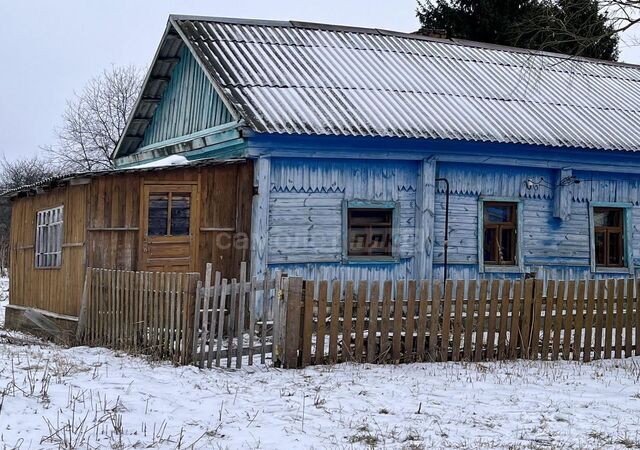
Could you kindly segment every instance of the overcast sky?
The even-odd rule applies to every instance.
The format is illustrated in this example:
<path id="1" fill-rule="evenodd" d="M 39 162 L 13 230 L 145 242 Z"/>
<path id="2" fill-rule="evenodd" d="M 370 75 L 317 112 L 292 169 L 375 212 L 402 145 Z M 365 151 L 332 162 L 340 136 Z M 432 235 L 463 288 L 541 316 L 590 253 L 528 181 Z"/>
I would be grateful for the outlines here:
<path id="1" fill-rule="evenodd" d="M 86 81 L 112 65 L 136 64 L 143 67 L 149 64 L 165 28 L 170 13 L 287 20 L 291 19 L 390 29 L 401 31 L 415 31 L 419 25 L 415 16 L 416 0 L 330 0 L 316 1 L 290 0 L 233 0 L 229 2 L 214 0 L 121 0 L 99 1 L 75 0 L 0 0 L 1 36 L 0 59 L 3 63 L 0 73 L 0 153 L 5 153 L 9 159 L 38 152 L 40 146 L 54 143 L 53 129 L 59 125 L 66 99 L 82 88 Z M 640 46 L 629 46 L 623 43 L 621 60 L 640 65 Z M 631 41 L 630 35 L 624 38 Z"/>

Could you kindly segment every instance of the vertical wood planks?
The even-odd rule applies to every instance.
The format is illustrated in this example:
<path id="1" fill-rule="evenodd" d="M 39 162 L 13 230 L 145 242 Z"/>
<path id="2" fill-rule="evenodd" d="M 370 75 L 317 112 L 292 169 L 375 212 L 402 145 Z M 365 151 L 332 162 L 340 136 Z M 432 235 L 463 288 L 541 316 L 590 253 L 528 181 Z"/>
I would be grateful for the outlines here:
<path id="1" fill-rule="evenodd" d="M 585 327 L 585 335 L 583 349 L 583 359 L 585 363 L 591 361 L 591 357 L 592 345 L 594 349 L 594 358 L 597 358 L 593 344 L 592 338 L 593 334 L 594 314 L 594 309 L 599 302 L 596 298 L 596 284 L 595 280 L 589 280 L 588 285 L 587 306 L 584 329 Z"/>
<path id="2" fill-rule="evenodd" d="M 449 344 L 451 320 L 452 300 L 452 296 L 453 284 L 452 280 L 446 280 L 445 285 L 445 294 L 443 303 L 442 322 L 442 332 L 440 359 L 442 361 L 447 361 L 449 352 Z"/>
<path id="3" fill-rule="evenodd" d="M 615 358 L 621 358 L 622 354 L 624 319 L 623 314 L 625 299 L 625 286 L 624 279 L 618 279 L 616 285 L 616 290 L 615 321 Z"/>
<path id="4" fill-rule="evenodd" d="M 566 284 L 564 281 L 560 281 L 558 285 L 558 289 L 556 301 L 554 303 L 555 316 L 553 318 L 552 330 L 551 357 L 552 360 L 557 360 L 560 352 L 560 342 L 562 331 L 562 320 L 564 304 L 564 300 L 566 293 Z"/>
<path id="5" fill-rule="evenodd" d="M 605 327 L 606 325 L 604 343 L 604 359 L 611 359 L 612 356 L 614 323 L 615 293 L 616 283 L 614 279 L 607 279 L 607 293 Z"/>
<path id="6" fill-rule="evenodd" d="M 488 361 L 494 358 L 495 341 L 496 323 L 498 303 L 499 289 L 500 285 L 498 280 L 493 280 L 491 285 L 489 314 L 488 319 L 486 357 Z"/>
<path id="7" fill-rule="evenodd" d="M 383 286 L 383 297 L 380 321 L 380 349 L 381 361 L 385 360 L 391 350 L 389 342 L 391 312 L 392 300 L 392 285 L 390 281 L 386 281 Z"/>
<path id="8" fill-rule="evenodd" d="M 524 285 L 524 295 L 522 315 L 521 342 L 520 357 L 525 358 L 531 358 L 531 347 L 532 321 L 534 297 L 534 279 L 526 279 Z"/>

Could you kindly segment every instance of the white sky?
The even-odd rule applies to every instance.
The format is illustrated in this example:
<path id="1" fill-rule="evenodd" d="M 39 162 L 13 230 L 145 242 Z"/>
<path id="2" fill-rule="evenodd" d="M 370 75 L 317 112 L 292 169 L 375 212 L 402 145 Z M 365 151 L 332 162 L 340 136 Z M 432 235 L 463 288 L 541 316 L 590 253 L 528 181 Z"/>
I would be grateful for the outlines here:
<path id="1" fill-rule="evenodd" d="M 419 25 L 415 16 L 416 0 L 331 0 L 315 1 L 293 0 L 234 0 L 228 3 L 217 0 L 121 0 L 99 1 L 75 0 L 0 0 L 0 16 L 3 20 L 0 29 L 0 62 L 0 153 L 5 153 L 9 159 L 39 151 L 39 146 L 54 143 L 54 129 L 60 122 L 66 99 L 72 96 L 74 90 L 80 90 L 86 81 L 111 65 L 135 64 L 141 66 L 149 65 L 170 13 L 287 20 L 301 20 L 380 28 L 402 31 L 415 31 Z M 622 43 L 622 61 L 640 64 L 640 45 L 629 46 Z M 631 44 L 633 34 L 624 38 Z M 640 39 L 640 30 L 635 31 Z"/>

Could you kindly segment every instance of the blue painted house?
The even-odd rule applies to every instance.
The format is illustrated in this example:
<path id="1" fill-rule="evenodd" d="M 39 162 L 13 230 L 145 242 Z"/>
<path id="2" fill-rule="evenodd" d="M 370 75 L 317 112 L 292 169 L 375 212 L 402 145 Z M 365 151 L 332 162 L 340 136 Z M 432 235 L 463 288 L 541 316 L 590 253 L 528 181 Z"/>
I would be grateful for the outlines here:
<path id="1" fill-rule="evenodd" d="M 171 16 L 148 74 L 139 101 L 113 157 L 121 169 L 181 155 L 188 160 L 244 158 L 253 164 L 253 195 L 250 232 L 252 273 L 259 274 L 269 268 L 307 277 L 335 279 L 442 278 L 446 269 L 448 278 L 592 277 L 633 275 L 640 264 L 640 67 L 456 40 L 445 40 L 388 31 L 306 23 Z"/>

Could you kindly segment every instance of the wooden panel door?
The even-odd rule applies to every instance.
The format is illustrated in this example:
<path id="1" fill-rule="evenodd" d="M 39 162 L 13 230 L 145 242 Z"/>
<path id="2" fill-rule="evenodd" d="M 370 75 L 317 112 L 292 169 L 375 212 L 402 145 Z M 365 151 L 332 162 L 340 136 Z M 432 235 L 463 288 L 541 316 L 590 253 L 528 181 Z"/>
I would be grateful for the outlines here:
<path id="1" fill-rule="evenodd" d="M 196 258 L 197 208 L 198 203 L 197 194 L 197 184 L 154 184 L 144 186 L 144 193 L 142 201 L 142 235 L 141 265 L 142 270 L 153 271 L 181 272 L 194 271 Z"/>

